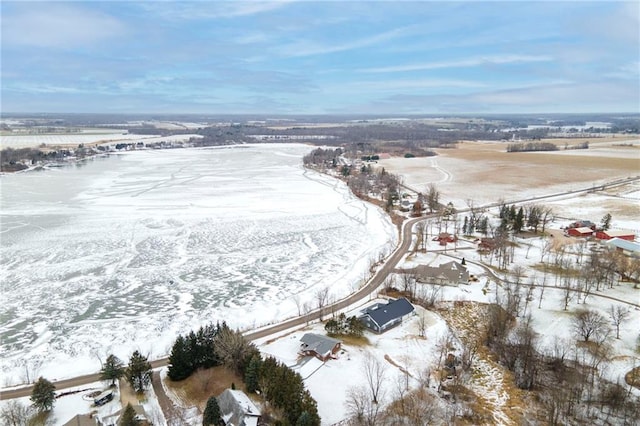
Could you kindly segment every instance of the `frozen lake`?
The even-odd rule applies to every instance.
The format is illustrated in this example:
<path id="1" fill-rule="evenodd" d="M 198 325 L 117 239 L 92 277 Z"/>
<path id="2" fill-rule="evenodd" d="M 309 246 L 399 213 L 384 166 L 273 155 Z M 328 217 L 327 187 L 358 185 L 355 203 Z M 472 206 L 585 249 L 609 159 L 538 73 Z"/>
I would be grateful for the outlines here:
<path id="1" fill-rule="evenodd" d="M 176 335 L 218 319 L 245 330 L 298 314 L 297 303 L 313 303 L 316 291 L 329 286 L 331 298 L 344 297 L 360 284 L 371 260 L 394 246 L 397 239 L 394 227 L 382 211 L 355 198 L 340 181 L 303 169 L 300 158 L 312 148 L 293 144 L 129 152 L 56 169 L 1 176 L 2 299 L 0 321 L 2 387 L 19 383 L 35 373 L 53 380 L 100 370 L 100 359 L 113 352 L 125 361 L 135 348 L 155 358 L 168 354 Z"/>

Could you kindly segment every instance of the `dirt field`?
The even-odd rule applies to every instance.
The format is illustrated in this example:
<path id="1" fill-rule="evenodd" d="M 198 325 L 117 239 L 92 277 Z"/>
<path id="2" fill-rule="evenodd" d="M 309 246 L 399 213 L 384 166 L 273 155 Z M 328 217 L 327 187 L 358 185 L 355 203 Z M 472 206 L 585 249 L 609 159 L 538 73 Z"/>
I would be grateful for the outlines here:
<path id="1" fill-rule="evenodd" d="M 506 153 L 507 142 L 460 142 L 457 149 L 437 149 L 437 157 L 409 158 L 393 158 L 379 161 L 379 166 L 403 176 L 405 184 L 416 190 L 424 190 L 429 183 L 435 183 L 442 194 L 442 199 L 453 202 L 457 206 L 464 206 L 469 198 L 479 204 L 495 201 L 522 198 L 526 195 L 538 195 L 570 189 L 582 188 L 619 177 L 634 176 L 640 174 L 640 141 L 636 138 L 613 138 L 591 141 L 588 150 L 563 150 L 564 144 L 574 145 L 586 140 L 582 139 L 557 139 L 560 150 L 551 152 Z M 628 143 L 632 146 L 620 146 Z"/>

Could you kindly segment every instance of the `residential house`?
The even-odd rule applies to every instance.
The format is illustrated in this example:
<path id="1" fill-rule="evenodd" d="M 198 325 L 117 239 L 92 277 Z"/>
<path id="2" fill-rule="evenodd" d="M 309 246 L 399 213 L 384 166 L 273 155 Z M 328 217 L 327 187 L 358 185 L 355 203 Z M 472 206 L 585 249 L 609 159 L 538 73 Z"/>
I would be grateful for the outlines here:
<path id="1" fill-rule="evenodd" d="M 460 284 L 468 284 L 469 280 L 469 273 L 466 267 L 460 263 L 455 261 L 451 261 L 440 265 L 438 267 L 434 267 L 426 265 L 419 265 L 414 268 L 405 270 L 406 273 L 410 273 L 415 275 L 418 282 L 441 285 L 457 286 Z"/>
<path id="2" fill-rule="evenodd" d="M 260 411 L 244 392 L 238 390 L 226 389 L 216 398 L 221 412 L 222 419 L 227 426 L 257 426 L 261 415 Z"/>
<path id="3" fill-rule="evenodd" d="M 596 224 L 591 221 L 587 220 L 578 220 L 566 226 L 568 229 L 577 228 L 589 228 L 593 231 L 595 231 L 597 226 Z"/>
<path id="4" fill-rule="evenodd" d="M 61 426 L 97 426 L 97 421 L 93 416 L 89 414 L 78 414 L 68 421 Z"/>
<path id="5" fill-rule="evenodd" d="M 366 327 L 377 333 L 382 333 L 395 326 L 400 324 L 404 318 L 411 314 L 414 310 L 413 306 L 405 297 L 400 299 L 392 300 L 387 303 L 377 303 L 363 310 L 362 314 L 359 318 Z"/>
<path id="6" fill-rule="evenodd" d="M 302 342 L 300 352 L 303 356 L 313 356 L 325 362 L 338 352 L 340 350 L 342 342 L 339 340 L 328 337 L 323 335 L 311 333 L 307 333 L 302 336 L 301 341 Z"/>

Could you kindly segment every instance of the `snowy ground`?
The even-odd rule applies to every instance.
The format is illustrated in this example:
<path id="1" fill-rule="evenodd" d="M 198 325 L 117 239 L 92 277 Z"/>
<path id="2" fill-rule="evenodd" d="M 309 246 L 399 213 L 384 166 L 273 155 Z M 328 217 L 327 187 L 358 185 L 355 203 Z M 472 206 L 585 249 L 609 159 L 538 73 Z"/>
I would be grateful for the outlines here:
<path id="1" fill-rule="evenodd" d="M 367 385 L 363 369 L 368 353 L 385 366 L 382 405 L 388 403 L 394 398 L 398 380 L 404 385 L 407 376 L 400 370 L 399 366 L 409 372 L 408 381 L 410 388 L 417 388 L 418 380 L 430 364 L 437 363 L 438 355 L 435 345 L 436 341 L 447 333 L 446 323 L 437 315 L 418 307 L 415 313 L 399 326 L 379 335 L 369 332 L 364 333 L 371 345 L 363 346 L 352 346 L 344 344 L 336 359 L 332 359 L 324 363 L 316 358 L 305 358 L 300 363 L 296 354 L 300 348 L 300 338 L 307 332 L 326 334 L 322 324 L 317 323 L 284 335 L 275 340 L 272 338 L 257 342 L 260 351 L 266 356 L 273 356 L 300 373 L 308 389 L 317 402 L 319 413 L 323 425 L 330 425 L 345 419 L 348 411 L 345 403 L 349 389 Z M 419 317 L 424 316 L 427 324 L 426 337 L 419 337 Z M 344 313 L 348 316 L 358 314 L 361 309 L 380 300 L 370 300 L 360 307 Z"/>
<path id="2" fill-rule="evenodd" d="M 296 297 L 301 304 L 312 300 L 319 289 L 330 286 L 330 298 L 341 298 L 359 286 L 372 259 L 395 246 L 396 229 L 381 210 L 354 197 L 342 182 L 301 168 L 301 157 L 311 148 L 300 145 L 261 145 L 248 147 L 139 151 L 99 158 L 75 166 L 3 176 L 1 224 L 3 292 L 0 332 L 3 354 L 0 364 L 3 387 L 25 382 L 27 369 L 31 378 L 40 374 L 52 380 L 98 371 L 102 359 L 112 352 L 125 361 L 136 348 L 152 359 L 167 355 L 176 336 L 206 323 L 225 320 L 233 327 L 247 329 L 272 323 L 297 314 Z"/>
<path id="3" fill-rule="evenodd" d="M 101 406 L 96 406 L 93 402 L 94 400 L 92 394 L 99 391 L 103 391 L 108 389 L 104 382 L 95 382 L 89 384 L 64 390 L 64 396 L 59 396 L 55 401 L 54 407 L 49 416 L 47 425 L 54 426 L 59 426 L 64 424 L 79 414 L 92 414 L 101 418 L 113 414 L 122 409 L 122 405 L 120 391 L 117 386 L 114 390 L 114 396 L 113 400 Z M 146 390 L 144 397 L 139 403 L 143 406 L 148 417 L 154 425 L 161 426 L 166 424 L 165 420 L 155 395 L 152 390 Z M 28 397 L 25 397 L 14 400 L 24 406 L 30 406 L 31 402 Z M 10 402 L 8 401 L 0 401 L 0 409 Z M 62 393 L 58 390 L 57 394 Z"/>

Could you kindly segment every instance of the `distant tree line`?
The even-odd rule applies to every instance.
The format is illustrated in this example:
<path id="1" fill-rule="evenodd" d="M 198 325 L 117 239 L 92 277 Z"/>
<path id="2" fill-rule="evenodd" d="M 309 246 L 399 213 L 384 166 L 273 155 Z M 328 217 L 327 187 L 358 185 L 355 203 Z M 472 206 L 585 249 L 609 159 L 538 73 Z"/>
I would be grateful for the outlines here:
<path id="1" fill-rule="evenodd" d="M 549 142 L 527 142 L 525 143 L 515 143 L 507 145 L 507 152 L 521 152 L 544 151 L 555 151 L 559 148 L 554 144 Z"/>

